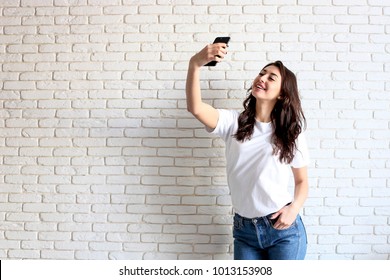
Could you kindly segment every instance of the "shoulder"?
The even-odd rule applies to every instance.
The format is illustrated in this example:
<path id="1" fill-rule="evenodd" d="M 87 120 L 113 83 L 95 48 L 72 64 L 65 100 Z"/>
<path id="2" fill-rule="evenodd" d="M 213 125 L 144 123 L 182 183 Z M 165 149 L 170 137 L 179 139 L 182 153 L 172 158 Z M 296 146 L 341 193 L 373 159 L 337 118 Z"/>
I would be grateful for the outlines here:
<path id="1" fill-rule="evenodd" d="M 233 134 L 235 129 L 236 129 L 238 116 L 239 116 L 239 112 L 238 112 L 234 110 L 221 109 L 217 109 L 219 114 L 218 120 L 216 128 L 212 130 L 208 129 L 208 132 L 211 132 L 220 136 L 224 138 L 225 140 L 229 136 Z"/>

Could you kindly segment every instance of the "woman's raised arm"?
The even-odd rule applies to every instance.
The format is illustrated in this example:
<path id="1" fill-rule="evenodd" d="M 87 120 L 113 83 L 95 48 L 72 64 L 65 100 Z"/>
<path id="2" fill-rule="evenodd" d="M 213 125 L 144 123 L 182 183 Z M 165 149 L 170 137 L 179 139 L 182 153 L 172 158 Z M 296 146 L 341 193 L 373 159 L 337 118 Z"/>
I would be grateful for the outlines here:
<path id="1" fill-rule="evenodd" d="M 226 49 L 227 45 L 224 43 L 215 43 L 217 44 L 208 45 L 190 59 L 188 71 L 187 76 L 186 86 L 186 90 L 187 110 L 191 113 L 202 123 L 210 129 L 214 129 L 216 126 L 218 121 L 219 115 L 218 111 L 210 105 L 202 101 L 200 85 L 200 73 L 201 67 L 209 62 L 214 60 L 218 62 L 222 61 L 226 53 Z"/>

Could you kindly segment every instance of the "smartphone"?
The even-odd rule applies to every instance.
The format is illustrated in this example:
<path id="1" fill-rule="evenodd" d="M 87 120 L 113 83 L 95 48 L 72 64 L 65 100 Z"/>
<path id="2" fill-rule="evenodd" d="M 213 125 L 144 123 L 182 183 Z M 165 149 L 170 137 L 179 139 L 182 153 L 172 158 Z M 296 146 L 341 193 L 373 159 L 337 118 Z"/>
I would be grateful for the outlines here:
<path id="1" fill-rule="evenodd" d="M 224 43 L 228 44 L 228 43 L 230 39 L 230 37 L 216 37 L 213 43 L 213 44 L 216 43 Z M 205 65 L 203 66 L 216 66 L 217 62 L 218 61 L 211 61 Z"/>

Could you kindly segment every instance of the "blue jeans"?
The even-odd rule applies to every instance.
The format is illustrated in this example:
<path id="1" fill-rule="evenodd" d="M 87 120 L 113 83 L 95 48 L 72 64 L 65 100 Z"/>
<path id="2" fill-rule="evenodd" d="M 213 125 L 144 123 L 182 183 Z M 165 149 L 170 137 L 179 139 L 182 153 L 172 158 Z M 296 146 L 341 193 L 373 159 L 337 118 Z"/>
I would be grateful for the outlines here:
<path id="1" fill-rule="evenodd" d="M 234 220 L 233 234 L 234 240 L 234 260 L 303 260 L 306 254 L 307 242 L 307 238 L 305 228 L 301 219 L 299 214 L 296 219 L 290 227 L 281 231 L 272 227 L 275 221 L 270 219 L 271 214 L 264 217 L 250 219 L 242 217 L 235 213 Z"/>

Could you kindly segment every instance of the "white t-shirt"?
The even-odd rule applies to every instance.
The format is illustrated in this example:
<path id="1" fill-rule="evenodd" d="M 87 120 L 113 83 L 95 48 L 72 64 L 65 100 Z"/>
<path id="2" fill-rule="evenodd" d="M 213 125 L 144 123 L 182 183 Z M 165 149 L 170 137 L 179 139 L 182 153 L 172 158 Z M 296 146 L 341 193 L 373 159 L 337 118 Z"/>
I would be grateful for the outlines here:
<path id="1" fill-rule="evenodd" d="M 298 168 L 307 166 L 309 162 L 309 157 L 306 140 L 302 133 L 299 135 L 297 143 L 297 151 L 292 162 L 289 164 L 281 163 L 277 155 L 272 155 L 273 150 L 271 142 L 271 136 L 273 131 L 271 123 L 264 123 L 256 121 L 253 134 L 250 140 L 242 142 L 237 141 L 233 136 L 236 132 L 238 128 L 238 122 L 239 112 L 231 110 L 225 110 L 219 109 L 219 119 L 216 128 L 210 132 L 219 136 L 225 141 L 226 151 L 226 162 L 227 179 L 231 194 L 233 207 L 236 213 L 244 217 L 249 218 L 261 217 L 277 211 L 293 200 L 293 196 L 288 192 L 288 187 L 289 177 L 291 173 L 291 167 Z"/>

